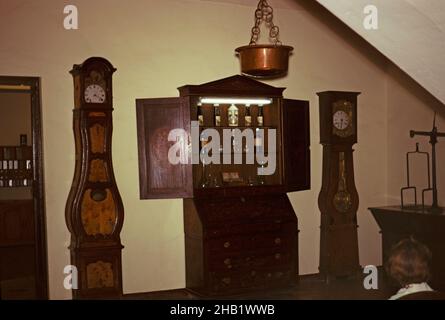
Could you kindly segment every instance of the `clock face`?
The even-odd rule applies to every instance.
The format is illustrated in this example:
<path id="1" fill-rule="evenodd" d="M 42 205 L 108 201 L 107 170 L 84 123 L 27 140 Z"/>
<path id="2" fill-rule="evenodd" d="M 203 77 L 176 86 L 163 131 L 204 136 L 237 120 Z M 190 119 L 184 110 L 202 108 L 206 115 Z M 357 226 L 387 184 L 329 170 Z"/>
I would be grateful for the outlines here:
<path id="1" fill-rule="evenodd" d="M 338 110 L 340 111 L 335 112 L 333 116 L 333 124 L 336 129 L 340 130 L 344 130 L 348 128 L 351 122 L 350 119 L 349 115 L 344 111 L 342 110 Z"/>
<path id="2" fill-rule="evenodd" d="M 106 96 L 105 91 L 101 86 L 96 84 L 93 84 L 88 86 L 85 90 L 84 95 L 85 101 L 88 103 L 104 103 L 105 101 Z"/>
<path id="3" fill-rule="evenodd" d="M 353 107 L 352 103 L 346 100 L 339 100 L 333 104 L 332 115 L 332 133 L 336 136 L 343 138 L 347 138 L 353 135 L 355 126 L 354 122 Z"/>

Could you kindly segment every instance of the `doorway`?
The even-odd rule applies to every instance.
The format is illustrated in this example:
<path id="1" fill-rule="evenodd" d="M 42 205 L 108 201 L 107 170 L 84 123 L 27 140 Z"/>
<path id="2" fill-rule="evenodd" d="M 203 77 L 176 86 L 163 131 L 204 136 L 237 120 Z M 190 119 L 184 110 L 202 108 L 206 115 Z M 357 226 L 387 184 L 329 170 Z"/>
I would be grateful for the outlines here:
<path id="1" fill-rule="evenodd" d="M 0 299 L 48 299 L 48 281 L 47 252 L 43 170 L 42 131 L 40 95 L 40 79 L 35 77 L 16 77 L 0 76 Z"/>

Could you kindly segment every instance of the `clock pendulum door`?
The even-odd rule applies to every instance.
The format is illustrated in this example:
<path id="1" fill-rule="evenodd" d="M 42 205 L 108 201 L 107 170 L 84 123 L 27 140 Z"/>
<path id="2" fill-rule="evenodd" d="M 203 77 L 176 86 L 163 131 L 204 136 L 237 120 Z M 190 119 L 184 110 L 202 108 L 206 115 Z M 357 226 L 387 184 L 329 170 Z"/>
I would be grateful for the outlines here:
<path id="1" fill-rule="evenodd" d="M 334 197 L 334 205 L 337 211 L 341 212 L 346 213 L 351 209 L 352 203 L 351 196 L 347 189 L 347 185 L 346 176 L 347 176 L 345 164 L 345 152 L 342 151 L 338 153 L 339 157 L 339 175 L 337 192 Z"/>
<path id="2" fill-rule="evenodd" d="M 121 242 L 120 237 L 120 232 L 122 228 L 124 211 L 122 201 L 114 177 L 111 153 L 112 123 L 112 75 L 116 69 L 106 60 L 102 58 L 90 58 L 80 65 L 75 65 L 71 73 L 74 79 L 75 103 L 73 125 L 75 139 L 76 157 L 74 178 L 66 206 L 65 212 L 67 225 L 71 235 L 71 243 L 69 248 L 71 253 L 71 264 L 78 268 L 77 289 L 73 287 L 73 297 L 78 299 L 93 298 L 119 298 L 122 294 Z"/>
<path id="3" fill-rule="evenodd" d="M 359 93 L 349 92 L 328 91 L 319 93 L 320 103 L 320 140 L 323 147 L 323 164 L 322 187 L 318 198 L 319 208 L 321 212 L 320 243 L 320 273 L 327 278 L 357 275 L 360 268 L 358 250 L 357 221 L 357 213 L 359 200 L 354 180 L 353 151 L 352 147 L 357 141 L 357 97 Z"/>

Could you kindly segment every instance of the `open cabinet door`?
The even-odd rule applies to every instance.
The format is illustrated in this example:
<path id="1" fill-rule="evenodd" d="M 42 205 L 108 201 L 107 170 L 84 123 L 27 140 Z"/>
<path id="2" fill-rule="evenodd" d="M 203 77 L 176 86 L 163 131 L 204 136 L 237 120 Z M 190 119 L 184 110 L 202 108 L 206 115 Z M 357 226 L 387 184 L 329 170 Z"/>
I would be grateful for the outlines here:
<path id="1" fill-rule="evenodd" d="M 190 160 L 188 164 L 174 164 L 169 161 L 168 155 L 170 148 L 178 142 L 168 140 L 169 134 L 173 129 L 184 129 L 186 134 L 182 150 L 183 154 L 187 154 L 188 139 L 190 131 L 190 112 L 189 103 L 187 98 L 159 98 L 155 99 L 136 99 L 139 164 L 140 194 L 140 199 L 185 198 L 192 197 L 193 193 L 192 174 L 192 166 Z"/>
<path id="2" fill-rule="evenodd" d="M 282 134 L 283 138 L 284 172 L 284 179 L 286 187 L 286 191 L 290 192 L 310 189 L 310 133 L 309 110 L 309 101 L 283 99 L 283 125 Z"/>

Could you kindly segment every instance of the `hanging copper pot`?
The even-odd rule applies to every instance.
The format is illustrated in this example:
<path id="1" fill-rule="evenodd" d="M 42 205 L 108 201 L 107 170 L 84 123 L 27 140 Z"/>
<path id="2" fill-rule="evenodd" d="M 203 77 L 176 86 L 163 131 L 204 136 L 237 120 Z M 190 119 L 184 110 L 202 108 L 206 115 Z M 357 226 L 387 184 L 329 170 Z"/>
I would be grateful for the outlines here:
<path id="1" fill-rule="evenodd" d="M 279 40 L 279 28 L 273 24 L 273 9 L 269 5 L 266 0 L 260 0 L 257 8 L 255 12 L 255 25 L 252 29 L 252 33 L 251 40 L 249 45 L 240 47 L 235 50 L 239 56 L 241 67 L 241 72 L 246 75 L 257 78 L 274 78 L 283 76 L 287 74 L 289 57 L 293 49 L 293 47 L 283 45 Z M 269 37 L 273 44 L 259 45 L 256 43 L 260 34 L 260 26 L 263 19 L 268 28 L 270 28 Z"/>
<path id="2" fill-rule="evenodd" d="M 239 56 L 241 64 L 241 71 L 242 73 L 250 76 L 259 78 L 264 77 L 278 77 L 286 74 L 288 69 L 288 62 L 290 53 L 293 49 L 292 47 L 280 45 L 281 46 L 269 45 L 249 45 L 237 48 L 236 51 Z"/>

